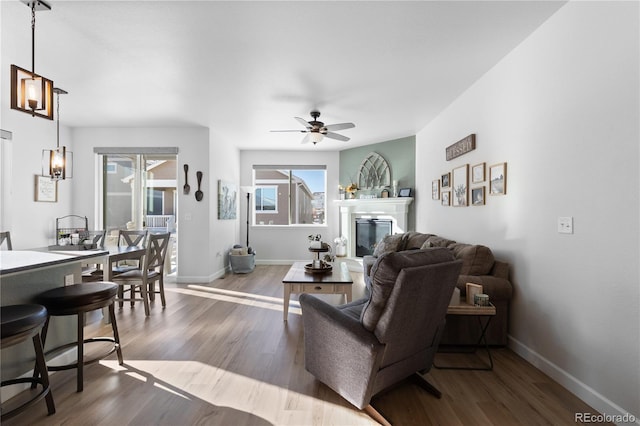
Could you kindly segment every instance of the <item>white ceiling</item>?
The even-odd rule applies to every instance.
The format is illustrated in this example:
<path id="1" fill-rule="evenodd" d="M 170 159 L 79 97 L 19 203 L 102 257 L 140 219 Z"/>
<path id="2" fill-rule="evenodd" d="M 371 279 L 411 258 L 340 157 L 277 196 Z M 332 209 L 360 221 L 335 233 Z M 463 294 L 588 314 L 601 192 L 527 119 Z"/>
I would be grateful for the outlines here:
<path id="1" fill-rule="evenodd" d="M 208 126 L 215 143 L 231 143 L 242 149 L 341 149 L 414 135 L 565 3 L 553 1 L 481 1 L 469 2 L 447 1 L 280 1 L 160 1 L 51 1 L 52 10 L 36 14 L 36 72 L 54 80 L 55 85 L 70 92 L 61 99 L 61 123 L 72 127 L 131 127 Z M 11 63 L 31 69 L 30 9 L 18 0 L 2 0 L 2 52 Z M 354 122 L 357 128 L 338 132 L 351 138 L 350 143 L 326 139 L 317 145 L 300 145 L 303 133 L 270 133 L 270 129 L 301 129 L 294 116 L 310 120 L 309 111 L 318 108 L 325 123 Z"/>

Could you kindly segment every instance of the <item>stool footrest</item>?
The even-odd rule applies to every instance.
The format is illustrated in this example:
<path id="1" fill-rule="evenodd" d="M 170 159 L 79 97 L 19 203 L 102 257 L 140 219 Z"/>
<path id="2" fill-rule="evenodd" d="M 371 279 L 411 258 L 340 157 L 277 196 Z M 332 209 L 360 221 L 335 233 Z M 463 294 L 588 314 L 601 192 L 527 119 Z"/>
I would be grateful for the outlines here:
<path id="1" fill-rule="evenodd" d="M 115 342 L 115 339 L 110 337 L 95 337 L 82 340 L 84 344 L 95 342 L 107 342 L 114 343 L 110 350 L 102 354 L 89 359 L 83 360 L 83 365 L 88 365 L 96 362 L 115 352 L 120 346 L 120 344 Z M 57 366 L 47 365 L 47 371 L 59 371 L 78 368 L 79 359 L 75 362 L 64 365 Z M 65 349 L 78 346 L 76 342 L 72 342 L 53 349 L 47 352 L 46 355 L 56 352 L 59 352 Z"/>
<path id="2" fill-rule="evenodd" d="M 24 411 L 44 398 L 50 393 L 50 386 L 46 386 L 41 378 L 19 378 L 8 380 L 1 382 L 0 387 L 9 386 L 19 384 L 23 384 L 30 383 L 34 389 L 38 385 L 42 385 L 42 389 L 40 392 L 18 406 L 13 408 L 9 411 L 5 412 L 2 409 L 2 415 L 0 416 L 0 420 L 4 421 Z M 55 408 L 52 413 L 50 410 L 49 414 L 53 414 L 55 412 Z"/>

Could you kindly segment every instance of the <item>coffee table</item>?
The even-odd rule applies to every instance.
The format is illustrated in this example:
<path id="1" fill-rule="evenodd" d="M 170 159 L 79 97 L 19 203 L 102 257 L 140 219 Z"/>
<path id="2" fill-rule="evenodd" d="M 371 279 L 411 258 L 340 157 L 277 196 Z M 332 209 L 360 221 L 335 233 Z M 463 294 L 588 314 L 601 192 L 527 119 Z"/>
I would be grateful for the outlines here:
<path id="1" fill-rule="evenodd" d="M 349 273 L 346 263 L 342 262 L 335 262 L 331 271 L 320 273 L 310 273 L 305 270 L 305 266 L 308 262 L 295 262 L 292 266 L 283 280 L 284 288 L 283 302 L 284 306 L 283 313 L 284 317 L 284 321 L 287 321 L 290 296 L 293 293 L 335 294 L 345 294 L 347 303 L 352 302 L 352 293 L 353 281 Z"/>
<path id="2" fill-rule="evenodd" d="M 465 300 L 461 300 L 458 305 L 449 305 L 447 311 L 447 315 L 476 316 L 481 333 L 479 338 L 475 345 L 471 347 L 470 353 L 475 353 L 482 345 L 488 356 L 488 363 L 481 367 L 463 367 L 436 365 L 435 360 L 432 365 L 436 368 L 441 369 L 472 370 L 493 370 L 493 362 L 485 334 L 492 317 L 496 315 L 496 309 L 494 305 L 484 306 L 478 306 L 467 304 Z M 461 352 L 459 351 L 451 351 L 439 350 L 439 352 Z M 483 324 L 482 318 L 486 318 Z"/>

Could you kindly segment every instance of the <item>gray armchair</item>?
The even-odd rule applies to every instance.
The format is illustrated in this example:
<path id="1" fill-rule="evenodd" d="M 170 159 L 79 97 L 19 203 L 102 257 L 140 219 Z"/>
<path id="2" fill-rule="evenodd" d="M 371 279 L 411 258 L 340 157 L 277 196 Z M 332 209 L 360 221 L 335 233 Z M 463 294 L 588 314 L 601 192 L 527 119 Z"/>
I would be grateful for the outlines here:
<path id="1" fill-rule="evenodd" d="M 455 259 L 449 250 L 442 248 L 430 249 L 388 253 L 379 257 L 371 271 L 371 293 L 368 298 L 337 307 L 332 306 L 309 294 L 302 294 L 299 299 L 302 309 L 305 351 L 305 368 L 319 380 L 338 393 L 357 408 L 362 409 L 379 422 L 386 424 L 384 418 L 370 404 L 371 398 L 383 390 L 411 376 L 421 386 L 438 397 L 441 393 L 416 372 L 426 373 L 430 369 L 445 322 L 446 311 L 459 274 L 462 262 Z"/>

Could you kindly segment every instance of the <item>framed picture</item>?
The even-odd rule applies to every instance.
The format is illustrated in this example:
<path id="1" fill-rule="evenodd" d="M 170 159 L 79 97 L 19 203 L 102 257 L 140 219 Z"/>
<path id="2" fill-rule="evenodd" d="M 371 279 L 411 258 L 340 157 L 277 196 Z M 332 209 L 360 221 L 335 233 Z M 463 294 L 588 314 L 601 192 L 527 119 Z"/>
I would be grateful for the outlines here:
<path id="1" fill-rule="evenodd" d="M 399 190 L 398 197 L 411 197 L 412 195 L 412 188 L 402 188 Z"/>
<path id="2" fill-rule="evenodd" d="M 450 173 L 446 173 L 441 176 L 441 186 L 442 188 L 446 188 L 450 187 Z"/>
<path id="3" fill-rule="evenodd" d="M 476 294 L 482 294 L 483 290 L 483 286 L 478 284 L 472 283 L 466 283 L 466 303 L 472 305 L 474 305 L 474 299 Z"/>
<path id="4" fill-rule="evenodd" d="M 237 189 L 236 184 L 219 180 L 218 183 L 218 219 L 227 220 L 236 219 L 237 215 Z"/>
<path id="5" fill-rule="evenodd" d="M 443 191 L 442 194 L 441 204 L 444 206 L 449 206 L 450 204 L 450 191 Z"/>
<path id="6" fill-rule="evenodd" d="M 483 185 L 482 187 L 474 188 L 471 189 L 471 204 L 474 206 L 484 205 L 485 203 L 485 188 Z"/>
<path id="7" fill-rule="evenodd" d="M 472 183 L 480 183 L 485 181 L 485 162 L 472 166 Z"/>
<path id="8" fill-rule="evenodd" d="M 452 204 L 454 207 L 467 206 L 468 204 L 468 164 L 453 169 L 452 174 Z"/>
<path id="9" fill-rule="evenodd" d="M 489 171 L 489 183 L 490 187 L 489 191 L 490 195 L 505 195 L 507 186 L 507 163 L 503 162 L 490 166 Z"/>
<path id="10" fill-rule="evenodd" d="M 39 176 L 41 175 L 35 175 L 35 193 L 34 200 L 37 202 L 57 202 L 58 193 L 57 188 L 57 180 L 53 180 L 49 177 Z"/>
<path id="11" fill-rule="evenodd" d="M 440 198 L 440 180 L 438 179 L 432 181 L 432 199 L 437 200 L 441 199 Z"/>

